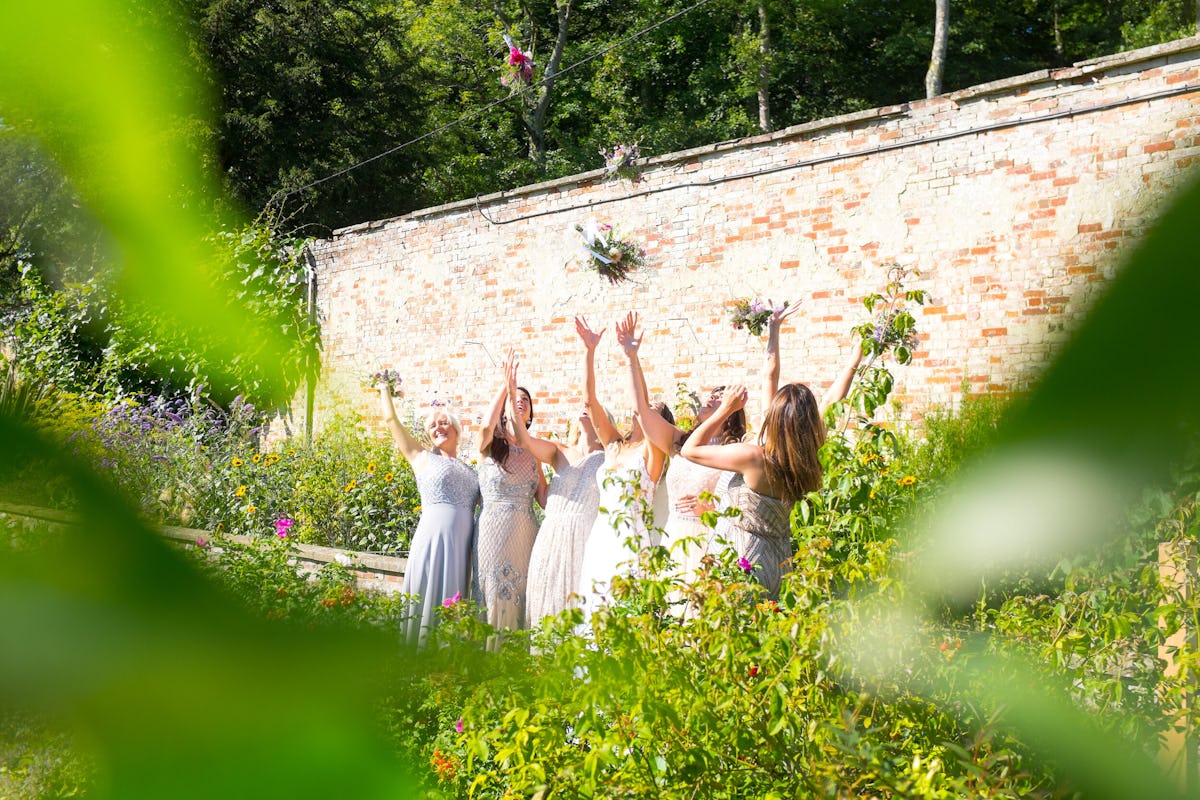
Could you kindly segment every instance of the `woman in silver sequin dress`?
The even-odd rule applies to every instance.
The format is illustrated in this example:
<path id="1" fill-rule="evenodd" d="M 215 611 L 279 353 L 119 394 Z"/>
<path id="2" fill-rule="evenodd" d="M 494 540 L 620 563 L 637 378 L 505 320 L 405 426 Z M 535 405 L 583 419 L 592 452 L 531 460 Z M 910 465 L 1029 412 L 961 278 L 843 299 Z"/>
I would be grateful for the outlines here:
<path id="1" fill-rule="evenodd" d="M 410 546 L 402 592 L 412 598 L 401 618 L 400 627 L 402 638 L 410 644 L 420 645 L 437 621 L 437 610 L 448 600 L 456 600 L 468 594 L 468 567 L 479 488 L 474 471 L 456 457 L 462 428 L 454 415 L 444 408 L 436 407 L 426 416 L 425 429 L 432 446 L 427 450 L 398 419 L 389 387 L 383 386 L 380 391 L 382 417 L 392 434 L 396 447 L 413 468 L 421 498 L 421 515 Z"/>
<path id="2" fill-rule="evenodd" d="M 488 623 L 498 630 L 526 628 L 527 580 L 531 554 L 539 528 L 532 504 L 545 505 L 547 486 L 541 467 L 530 452 L 516 444 L 516 429 L 532 425 L 533 413 L 531 396 L 525 388 L 515 387 L 511 415 L 503 413 L 509 393 L 506 378 L 492 403 L 481 435 L 479 452 L 482 457 L 478 471 L 482 499 L 472 560 L 474 596 Z M 511 351 L 505 359 L 504 369 L 506 376 L 515 360 Z"/>

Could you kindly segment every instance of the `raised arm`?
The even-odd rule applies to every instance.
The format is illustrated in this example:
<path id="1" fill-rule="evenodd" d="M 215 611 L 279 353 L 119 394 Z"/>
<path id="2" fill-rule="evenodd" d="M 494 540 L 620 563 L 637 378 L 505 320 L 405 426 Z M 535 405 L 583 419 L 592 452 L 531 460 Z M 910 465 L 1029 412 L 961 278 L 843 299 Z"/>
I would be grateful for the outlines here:
<path id="1" fill-rule="evenodd" d="M 421 444 L 399 420 L 394 406 L 390 387 L 384 385 L 379 387 L 381 416 L 392 435 L 396 447 L 416 472 L 425 464 L 426 452 Z"/>
<path id="2" fill-rule="evenodd" d="M 529 452 L 540 462 L 549 464 L 556 470 L 560 470 L 562 465 L 558 458 L 563 455 L 559 444 L 533 436 L 522 424 L 515 422 L 513 428 L 516 444 Z M 506 360 L 504 366 L 507 395 L 508 417 L 519 422 L 520 418 L 516 408 L 518 361 L 515 357 Z M 544 495 L 541 502 L 544 507 Z"/>
<path id="3" fill-rule="evenodd" d="M 642 337 L 637 333 L 638 315 L 634 312 L 629 312 L 624 320 L 618 322 L 615 329 L 617 340 L 628 360 L 630 371 L 630 393 L 646 438 L 652 445 L 665 454 L 673 453 L 680 434 L 679 429 L 667 421 L 650 406 L 649 400 L 639 356 L 639 349 Z"/>
<path id="4" fill-rule="evenodd" d="M 831 405 L 844 399 L 847 395 L 854 379 L 858 365 L 861 361 L 863 354 L 861 338 L 855 334 L 850 356 L 839 375 L 826 391 L 820 401 L 819 410 L 822 417 Z"/>
<path id="5" fill-rule="evenodd" d="M 485 456 L 489 455 L 495 428 L 499 423 L 503 412 L 506 398 L 508 394 L 508 384 L 503 380 L 489 407 L 487 415 L 484 419 L 478 446 L 479 455 Z M 516 359 L 511 348 L 506 354 L 503 364 L 503 369 L 507 370 L 508 364 Z M 514 428 L 520 426 L 514 424 Z"/>
<path id="6" fill-rule="evenodd" d="M 591 330 L 584 318 L 577 316 L 575 322 L 577 332 L 585 347 L 585 394 L 590 416 L 600 441 L 606 445 L 621 438 L 618 430 L 611 424 L 596 394 L 594 360 L 596 348 L 605 329 L 597 333 Z"/>
<path id="7" fill-rule="evenodd" d="M 713 468 L 739 472 L 745 476 L 748 484 L 754 489 L 761 479 L 763 461 L 761 448 L 754 444 L 738 443 L 710 445 L 706 443 L 720 431 L 726 419 L 745 404 L 748 394 L 746 386 L 734 385 L 726 388 L 721 404 L 713 414 L 696 428 L 681 448 L 681 455 L 690 461 Z"/>

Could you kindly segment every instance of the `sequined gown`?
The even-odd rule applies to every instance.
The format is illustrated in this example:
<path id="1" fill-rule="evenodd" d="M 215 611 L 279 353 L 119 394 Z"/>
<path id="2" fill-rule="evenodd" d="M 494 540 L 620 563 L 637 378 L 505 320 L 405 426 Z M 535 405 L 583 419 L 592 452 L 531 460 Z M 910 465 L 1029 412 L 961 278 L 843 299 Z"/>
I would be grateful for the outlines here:
<path id="1" fill-rule="evenodd" d="M 474 471 L 461 461 L 430 450 L 424 469 L 415 475 L 421 502 L 421 514 L 410 547 L 402 592 L 414 596 L 400 622 L 401 636 L 410 644 L 419 644 L 436 624 L 437 610 L 447 598 L 468 596 L 468 568 L 473 535 L 475 510 L 479 497 L 479 485 Z"/>
<path id="2" fill-rule="evenodd" d="M 747 486 L 742 475 L 736 473 L 729 479 L 722 506 L 741 508 L 741 515 L 737 517 L 721 517 L 716 533 L 734 543 L 739 556 L 756 565 L 753 575 L 766 589 L 771 598 L 778 598 L 782 574 L 789 569 L 793 553 L 791 540 L 790 517 L 793 504 L 760 494 Z"/>
<path id="3" fill-rule="evenodd" d="M 578 591 L 583 599 L 585 617 L 609 600 L 609 586 L 613 575 L 633 573 L 630 563 L 637 558 L 636 550 L 649 544 L 649 532 L 642 516 L 650 511 L 655 485 L 648 475 L 643 452 L 616 467 L 605 464 L 598 470 L 596 478 L 599 491 L 599 512 L 587 540 Z"/>
<path id="4" fill-rule="evenodd" d="M 674 559 L 678 562 L 681 574 L 685 577 L 695 575 L 700 567 L 700 561 L 708 552 L 716 552 L 715 529 L 704 525 L 698 515 L 686 514 L 675 509 L 676 499 L 688 495 L 699 496 L 703 491 L 715 495 L 717 484 L 726 472 L 689 461 L 680 455 L 671 460 L 664 481 L 669 500 L 670 511 L 664 528 L 663 545 L 669 548 Z M 698 540 L 687 544 L 685 553 L 679 542 L 685 538 Z"/>
<path id="5" fill-rule="evenodd" d="M 529 451 L 511 445 L 503 468 L 488 457 L 479 464 L 479 480 L 482 499 L 473 559 L 474 597 L 486 614 L 486 620 L 498 630 L 503 628 L 518 629 L 525 627 L 527 578 L 531 554 L 538 531 L 538 525 L 533 509 L 540 467 Z"/>
<path id="6" fill-rule="evenodd" d="M 567 597 L 578 590 L 587 539 L 597 516 L 599 504 L 599 490 L 596 475 L 604 460 L 603 450 L 589 454 L 574 466 L 568 465 L 555 474 L 549 486 L 545 515 L 531 557 L 528 582 L 528 622 L 530 627 L 538 627 L 543 617 L 555 615 L 568 607 Z"/>

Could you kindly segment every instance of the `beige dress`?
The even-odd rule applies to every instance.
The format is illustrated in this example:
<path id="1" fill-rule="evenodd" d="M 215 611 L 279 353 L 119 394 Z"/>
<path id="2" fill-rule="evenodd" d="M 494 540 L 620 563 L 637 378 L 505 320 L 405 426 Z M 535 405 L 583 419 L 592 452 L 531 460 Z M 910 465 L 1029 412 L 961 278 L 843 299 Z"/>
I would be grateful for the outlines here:
<path id="1" fill-rule="evenodd" d="M 525 627 L 527 578 L 531 555 L 538 529 L 533 507 L 540 466 L 529 452 L 511 445 L 505 466 L 501 467 L 488 457 L 479 464 L 479 487 L 482 499 L 472 560 L 474 598 L 484 612 L 487 622 L 497 629 L 519 629 Z"/>
<path id="2" fill-rule="evenodd" d="M 782 574 L 789 569 L 793 553 L 790 525 L 790 515 L 794 504 L 760 494 L 747 486 L 742 475 L 736 473 L 728 480 L 722 506 L 742 509 L 739 517 L 722 517 L 718 523 L 717 534 L 733 542 L 738 554 L 755 566 L 753 575 L 766 589 L 770 598 L 778 598 Z"/>
<path id="3" fill-rule="evenodd" d="M 691 462 L 681 456 L 671 459 L 664 481 L 666 487 L 670 509 L 664 531 L 662 545 L 670 549 L 673 558 L 679 564 L 680 572 L 686 579 L 698 573 L 701 559 L 710 552 L 716 552 L 715 529 L 703 524 L 699 516 L 681 512 L 675 508 L 676 499 L 688 495 L 699 495 L 703 492 L 714 493 L 724 471 Z M 680 544 L 683 539 L 698 540 Z"/>

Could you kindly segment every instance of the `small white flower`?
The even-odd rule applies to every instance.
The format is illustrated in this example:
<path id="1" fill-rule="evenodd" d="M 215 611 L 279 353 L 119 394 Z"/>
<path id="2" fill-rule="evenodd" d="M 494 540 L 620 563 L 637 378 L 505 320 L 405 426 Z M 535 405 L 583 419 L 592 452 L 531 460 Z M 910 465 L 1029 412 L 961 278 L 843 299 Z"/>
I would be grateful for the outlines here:
<path id="1" fill-rule="evenodd" d="M 339 564 L 344 566 L 348 566 L 352 564 L 353 560 L 349 557 L 343 553 L 338 553 L 334 555 L 334 560 Z"/>

